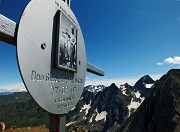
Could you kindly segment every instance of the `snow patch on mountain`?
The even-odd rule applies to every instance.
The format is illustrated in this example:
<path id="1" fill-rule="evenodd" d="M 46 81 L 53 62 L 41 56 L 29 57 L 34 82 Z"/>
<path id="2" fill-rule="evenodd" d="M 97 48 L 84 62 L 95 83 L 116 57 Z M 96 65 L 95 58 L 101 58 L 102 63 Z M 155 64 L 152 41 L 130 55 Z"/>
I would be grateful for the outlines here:
<path id="1" fill-rule="evenodd" d="M 104 120 L 105 123 L 106 120 L 107 112 L 105 111 L 100 112 L 102 113 L 98 113 L 98 110 L 96 108 L 95 112 L 90 118 L 89 122 L 92 123 L 94 118 L 96 122 L 102 120 Z"/>
<path id="2" fill-rule="evenodd" d="M 140 98 L 141 100 L 141 102 L 135 101 L 133 99 L 132 97 L 130 105 L 127 106 L 129 110 L 129 117 L 131 113 L 131 109 L 132 110 L 136 111 L 137 109 L 141 104 L 144 100 L 146 98 Z"/>
<path id="3" fill-rule="evenodd" d="M 92 116 L 89 121 L 91 123 L 92 123 L 93 115 Z"/>
<path id="4" fill-rule="evenodd" d="M 90 119 L 89 122 L 90 123 L 92 123 L 92 120 L 94 116 L 94 114 L 93 114 Z"/>
<path id="5" fill-rule="evenodd" d="M 141 94 L 140 95 L 139 91 L 135 92 L 135 94 L 136 98 L 140 98 Z"/>
<path id="6" fill-rule="evenodd" d="M 145 84 L 145 87 L 148 88 L 152 88 L 152 87 L 154 83 L 152 84 Z"/>
<path id="7" fill-rule="evenodd" d="M 131 101 L 130 105 L 127 106 L 129 110 L 133 109 L 137 109 L 140 104 L 139 102 L 134 102 L 132 98 Z"/>
<path id="8" fill-rule="evenodd" d="M 86 103 L 80 111 L 81 113 L 83 110 L 87 110 L 86 111 L 85 115 L 87 115 L 90 108 L 91 108 L 91 104 L 90 106 L 91 103 L 87 105 Z"/>
<path id="9" fill-rule="evenodd" d="M 121 88 L 122 89 L 122 93 L 127 96 L 128 96 L 126 93 L 126 89 L 125 85 L 121 85 L 120 89 Z"/>
<path id="10" fill-rule="evenodd" d="M 76 123 L 76 121 L 74 122 L 70 122 L 65 125 L 67 127 L 71 125 L 72 124 Z"/>
<path id="11" fill-rule="evenodd" d="M 106 121 L 106 117 L 107 113 L 106 111 L 103 111 L 100 113 L 97 112 L 97 115 L 95 119 L 96 122 L 100 120 L 103 120 L 103 118 L 105 122 Z M 97 110 L 96 109 L 96 111 L 97 111 Z"/>

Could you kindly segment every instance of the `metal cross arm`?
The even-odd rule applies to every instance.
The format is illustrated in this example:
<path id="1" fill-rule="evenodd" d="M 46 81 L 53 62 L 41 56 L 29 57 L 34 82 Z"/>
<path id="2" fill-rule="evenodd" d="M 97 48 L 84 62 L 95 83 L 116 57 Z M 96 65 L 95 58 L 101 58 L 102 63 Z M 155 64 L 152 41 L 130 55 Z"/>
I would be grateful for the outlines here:
<path id="1" fill-rule="evenodd" d="M 16 37 L 16 32 L 17 34 L 16 30 L 17 32 L 16 28 L 18 27 L 16 23 L 13 21 L 0 14 L 0 40 L 5 42 L 16 46 L 16 40 L 17 42 Z"/>
<path id="2" fill-rule="evenodd" d="M 16 33 L 17 35 L 18 24 L 15 23 L 15 22 L 0 14 L 0 41 L 1 41 L 11 44 L 15 46 L 17 45 L 17 38 Z M 87 72 L 89 72 L 93 74 L 99 75 L 100 76 L 104 76 L 104 71 L 103 71 L 95 66 L 93 65 L 88 62 L 87 63 Z"/>
<path id="3" fill-rule="evenodd" d="M 94 74 L 101 76 L 102 76 L 106 75 L 103 73 L 105 72 L 95 66 L 91 64 L 88 62 L 87 63 L 87 71 Z"/>

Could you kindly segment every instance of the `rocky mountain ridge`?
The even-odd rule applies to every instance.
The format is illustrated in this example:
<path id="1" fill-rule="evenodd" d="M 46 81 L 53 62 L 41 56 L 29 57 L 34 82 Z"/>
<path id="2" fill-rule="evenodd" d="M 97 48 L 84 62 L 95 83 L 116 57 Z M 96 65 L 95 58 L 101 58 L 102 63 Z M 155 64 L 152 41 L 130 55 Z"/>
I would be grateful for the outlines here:
<path id="1" fill-rule="evenodd" d="M 148 96 L 135 113 L 133 113 L 117 131 L 126 132 L 145 132 L 143 131 L 150 132 L 179 132 L 180 130 L 180 70 L 174 69 L 175 70 L 171 70 L 155 83 L 151 93 Z"/>
<path id="2" fill-rule="evenodd" d="M 80 100 L 74 109 L 70 111 L 67 115 L 67 123 L 66 125 L 67 131 L 76 131 L 80 130 L 85 131 L 90 131 L 131 132 L 145 132 L 143 131 L 152 132 L 180 132 L 180 70 L 171 70 L 153 84 L 147 83 L 143 81 L 138 81 L 145 86 L 152 86 L 150 93 L 146 94 L 144 97 L 142 88 L 138 88 L 134 86 L 131 86 L 127 83 L 123 85 L 117 86 L 113 84 L 108 87 L 98 86 L 99 87 L 93 86 L 89 89 L 86 87 Z M 30 97 L 27 92 L 21 93 L 15 93 L 10 95 L 0 96 L 0 121 L 5 121 L 8 127 L 13 126 L 17 126 L 21 127 L 26 126 L 31 126 L 44 125 L 48 126 L 48 113 L 42 110 Z M 150 87 L 145 87 L 148 89 Z M 141 93 L 139 89 L 141 89 Z"/>
<path id="3" fill-rule="evenodd" d="M 107 131 L 113 129 L 114 125 L 120 126 L 139 106 L 142 102 L 143 102 L 144 98 L 140 93 L 138 88 L 133 86 L 131 86 L 127 83 L 123 85 L 117 86 L 113 83 L 108 87 L 106 87 L 102 85 L 96 86 L 86 86 L 82 95 L 82 97 L 77 105 L 75 109 L 74 109 L 68 113 L 67 124 L 68 122 L 67 127 L 69 128 L 81 125 L 88 129 L 92 131 Z M 142 83 L 143 86 L 146 84 L 153 84 L 152 78 L 145 76 L 140 79 L 139 84 Z M 145 90 L 147 89 L 144 87 L 140 89 Z M 141 85 L 137 87 L 139 88 L 140 88 Z"/>

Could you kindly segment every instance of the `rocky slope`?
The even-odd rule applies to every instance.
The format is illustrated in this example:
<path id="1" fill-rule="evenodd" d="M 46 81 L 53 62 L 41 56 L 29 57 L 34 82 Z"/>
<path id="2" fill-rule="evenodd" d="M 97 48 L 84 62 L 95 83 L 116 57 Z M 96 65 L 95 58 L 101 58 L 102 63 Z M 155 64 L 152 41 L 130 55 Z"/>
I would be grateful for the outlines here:
<path id="1" fill-rule="evenodd" d="M 104 85 L 94 86 L 90 85 L 90 86 L 85 87 L 82 97 L 79 102 L 73 110 L 68 113 L 67 119 L 67 123 L 66 125 L 68 129 L 73 128 L 80 125 L 85 127 L 87 130 L 96 131 L 106 131 L 110 130 L 112 131 L 123 123 L 139 106 L 139 105 L 143 102 L 144 98 L 140 93 L 140 89 L 142 93 L 143 92 L 147 92 L 147 89 L 145 84 L 153 84 L 154 80 L 148 76 L 144 76 L 139 80 L 137 81 L 138 87 L 134 87 L 129 85 L 129 84 L 120 85 L 120 87 L 119 87 L 114 84 L 112 84 L 108 87 L 102 86 Z M 140 87 L 143 86 L 142 88 Z"/>
<path id="2" fill-rule="evenodd" d="M 128 110 L 127 105 L 130 104 L 131 99 L 121 93 L 120 89 L 114 84 L 110 85 L 112 86 L 106 87 L 103 91 L 99 91 L 99 92 L 95 94 L 94 92 L 86 91 L 84 92 L 82 97 L 75 109 L 70 112 L 69 113 L 67 119 L 68 123 L 70 121 L 69 126 L 68 124 L 66 125 L 70 127 L 80 125 L 85 126 L 86 129 L 90 129 L 92 131 L 106 131 L 116 123 L 122 123 L 128 116 Z"/>
<path id="3" fill-rule="evenodd" d="M 171 70 L 153 85 L 155 86 L 154 87 L 152 91 L 135 113 L 127 119 L 123 126 L 122 126 L 116 131 L 133 132 L 163 132 L 179 132 L 180 130 L 180 70 Z"/>

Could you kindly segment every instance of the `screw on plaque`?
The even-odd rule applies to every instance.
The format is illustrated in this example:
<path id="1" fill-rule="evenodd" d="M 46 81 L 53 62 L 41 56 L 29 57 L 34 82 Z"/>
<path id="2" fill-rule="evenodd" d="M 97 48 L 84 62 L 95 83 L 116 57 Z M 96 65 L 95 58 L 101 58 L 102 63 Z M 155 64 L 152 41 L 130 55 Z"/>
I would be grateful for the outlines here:
<path id="1" fill-rule="evenodd" d="M 42 43 L 41 45 L 41 49 L 44 50 L 46 47 L 46 43 Z"/>
<path id="2" fill-rule="evenodd" d="M 81 61 L 79 61 L 79 65 L 81 65 Z"/>

